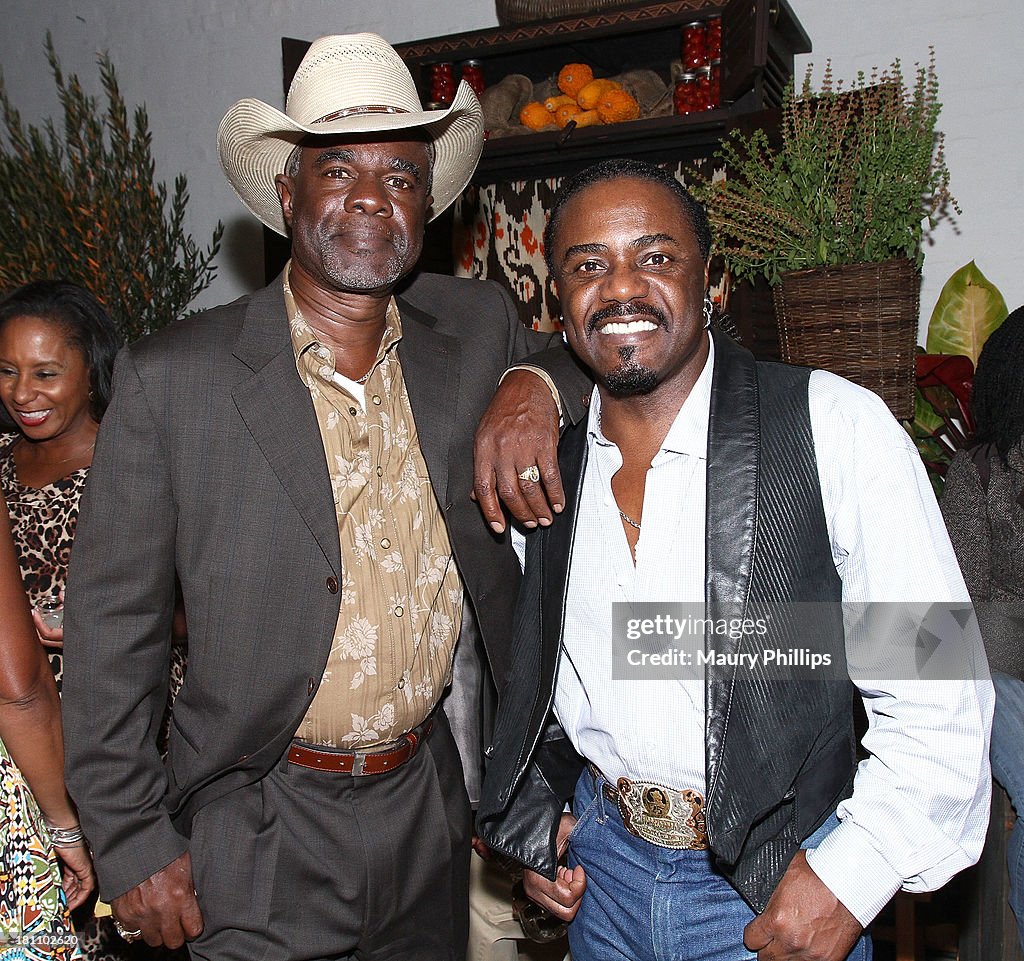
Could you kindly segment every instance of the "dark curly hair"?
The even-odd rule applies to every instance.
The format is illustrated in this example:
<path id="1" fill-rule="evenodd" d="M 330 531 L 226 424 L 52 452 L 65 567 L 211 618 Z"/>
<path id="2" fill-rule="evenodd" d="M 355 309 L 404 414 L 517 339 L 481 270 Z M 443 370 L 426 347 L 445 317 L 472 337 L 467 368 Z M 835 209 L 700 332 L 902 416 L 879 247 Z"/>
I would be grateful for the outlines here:
<path id="1" fill-rule="evenodd" d="M 121 344 L 120 337 L 114 323 L 98 300 L 85 288 L 67 281 L 44 280 L 28 283 L 14 290 L 0 302 L 0 330 L 9 321 L 18 317 L 35 316 L 54 322 L 63 328 L 70 344 L 81 352 L 90 375 L 90 414 L 98 423 L 109 404 L 114 359 Z"/>
<path id="2" fill-rule="evenodd" d="M 554 241 L 564 207 L 573 196 L 594 184 L 622 178 L 643 180 L 663 185 L 676 195 L 681 209 L 694 233 L 702 259 L 707 261 L 712 241 L 710 227 L 705 209 L 673 175 L 664 169 L 647 162 L 629 159 L 611 159 L 594 164 L 571 177 L 562 184 L 556 195 L 543 236 L 544 254 L 549 273 L 555 275 L 553 259 Z"/>
<path id="3" fill-rule="evenodd" d="M 972 388 L 971 408 L 976 424 L 975 442 L 979 444 L 994 444 L 1004 464 L 1010 450 L 1024 438 L 1024 305 L 1014 310 L 988 338 L 979 357 Z"/>

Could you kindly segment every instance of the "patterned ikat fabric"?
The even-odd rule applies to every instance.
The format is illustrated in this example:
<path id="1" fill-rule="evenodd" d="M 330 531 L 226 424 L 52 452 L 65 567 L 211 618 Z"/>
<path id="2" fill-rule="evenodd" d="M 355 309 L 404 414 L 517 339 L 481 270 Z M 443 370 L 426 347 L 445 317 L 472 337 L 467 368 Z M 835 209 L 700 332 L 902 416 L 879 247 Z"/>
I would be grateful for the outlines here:
<path id="1" fill-rule="evenodd" d="M 492 279 L 502 284 L 510 291 L 525 326 L 544 331 L 561 330 L 560 313 L 556 292 L 544 262 L 542 240 L 548 214 L 563 177 L 538 180 L 502 182 L 468 188 L 456 202 L 453 231 L 453 256 L 456 276 Z M 727 307 L 729 277 L 715 258 L 712 262 L 711 296 L 722 313 Z M 685 185 L 688 164 L 679 163 L 672 172 Z"/>

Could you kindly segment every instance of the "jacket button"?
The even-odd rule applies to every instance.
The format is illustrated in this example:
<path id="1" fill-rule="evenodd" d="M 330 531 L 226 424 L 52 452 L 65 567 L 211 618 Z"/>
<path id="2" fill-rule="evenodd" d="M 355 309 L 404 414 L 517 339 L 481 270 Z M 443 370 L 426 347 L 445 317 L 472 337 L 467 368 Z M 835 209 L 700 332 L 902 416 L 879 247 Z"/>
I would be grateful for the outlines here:
<path id="1" fill-rule="evenodd" d="M 316 687 L 316 680 L 311 676 L 308 680 L 307 689 L 307 696 L 311 696 L 313 694 Z"/>
<path id="2" fill-rule="evenodd" d="M 339 590 L 339 584 L 338 579 L 332 575 L 326 579 L 326 586 L 329 592 L 333 594 L 337 594 Z"/>
<path id="3" fill-rule="evenodd" d="M 249 756 L 248 754 L 244 754 L 239 757 L 238 762 L 239 763 L 244 763 L 247 759 L 248 761 Z"/>

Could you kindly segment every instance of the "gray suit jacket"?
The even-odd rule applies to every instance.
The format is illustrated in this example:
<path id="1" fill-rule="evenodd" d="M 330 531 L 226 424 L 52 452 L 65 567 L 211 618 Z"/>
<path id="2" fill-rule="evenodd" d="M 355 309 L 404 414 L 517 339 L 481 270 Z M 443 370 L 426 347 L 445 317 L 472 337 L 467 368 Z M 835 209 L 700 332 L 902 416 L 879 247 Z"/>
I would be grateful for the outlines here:
<path id="1" fill-rule="evenodd" d="M 64 699 L 68 782 L 93 849 L 104 897 L 115 898 L 182 854 L 194 811 L 215 798 L 264 776 L 283 754 L 321 681 L 338 615 L 343 562 L 325 457 L 311 399 L 297 373 L 279 280 L 253 295 L 178 323 L 124 350 L 117 361 L 113 401 L 103 420 L 79 522 L 67 588 Z M 495 284 L 422 274 L 398 294 L 404 333 L 398 349 L 425 460 L 494 677 L 503 679 L 509 659 L 511 614 L 520 572 L 507 537 L 493 536 L 471 499 L 473 432 L 503 369 L 548 344 L 550 339 L 524 330 L 507 295 Z M 189 630 L 187 677 L 175 705 L 167 766 L 161 763 L 154 740 L 166 699 L 170 629 L 176 570 L 182 585 Z M 566 419 L 578 420 L 590 387 L 563 349 L 545 354 L 562 392 Z"/>

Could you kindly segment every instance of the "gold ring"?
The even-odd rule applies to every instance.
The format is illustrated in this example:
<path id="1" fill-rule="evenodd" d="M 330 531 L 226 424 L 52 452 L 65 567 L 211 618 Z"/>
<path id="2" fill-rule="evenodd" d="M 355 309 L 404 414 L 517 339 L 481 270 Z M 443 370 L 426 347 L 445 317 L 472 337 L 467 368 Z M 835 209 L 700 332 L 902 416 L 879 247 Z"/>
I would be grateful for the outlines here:
<path id="1" fill-rule="evenodd" d="M 518 474 L 519 479 L 536 483 L 540 481 L 540 475 L 538 467 L 535 463 Z"/>
<path id="2" fill-rule="evenodd" d="M 125 941 L 129 943 L 139 940 L 142 936 L 141 929 L 133 930 L 127 929 L 118 919 L 114 918 L 113 921 L 114 927 L 118 935 Z"/>

